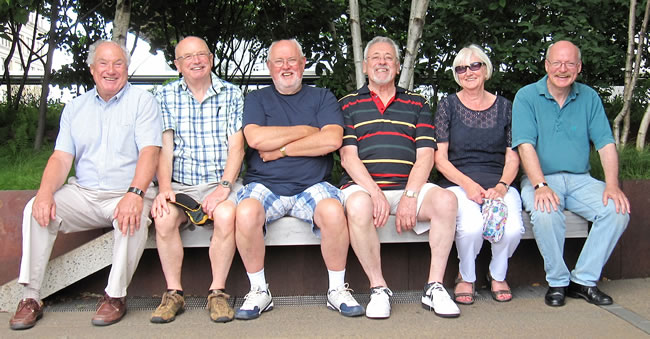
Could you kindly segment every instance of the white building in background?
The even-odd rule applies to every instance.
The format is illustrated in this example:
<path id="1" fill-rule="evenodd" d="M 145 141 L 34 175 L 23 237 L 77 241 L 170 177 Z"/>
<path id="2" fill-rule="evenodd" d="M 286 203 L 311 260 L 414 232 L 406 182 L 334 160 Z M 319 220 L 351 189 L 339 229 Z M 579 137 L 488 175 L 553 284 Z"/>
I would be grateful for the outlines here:
<path id="1" fill-rule="evenodd" d="M 36 37 L 41 36 L 48 33 L 49 29 L 49 22 L 42 17 L 36 22 L 36 13 L 30 13 L 28 17 L 28 22 L 22 26 L 19 34 L 21 39 L 26 45 L 31 46 L 35 24 L 37 30 Z M 16 49 L 9 64 L 9 69 L 10 73 L 15 75 L 24 73 L 18 48 L 21 48 L 23 58 L 27 59 L 30 50 L 21 44 Z M 0 73 L 4 75 L 5 69 L 5 62 L 8 56 L 12 43 L 12 42 L 4 38 L 0 38 Z M 31 62 L 29 74 L 40 75 L 44 73 L 43 63 L 39 61 Z M 37 38 L 33 49 L 36 50 L 43 47 L 43 41 Z"/>

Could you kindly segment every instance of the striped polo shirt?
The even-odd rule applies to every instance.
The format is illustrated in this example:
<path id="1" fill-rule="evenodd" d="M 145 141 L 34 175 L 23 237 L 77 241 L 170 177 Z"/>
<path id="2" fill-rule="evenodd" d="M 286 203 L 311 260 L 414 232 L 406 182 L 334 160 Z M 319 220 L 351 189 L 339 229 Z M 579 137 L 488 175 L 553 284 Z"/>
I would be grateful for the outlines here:
<path id="1" fill-rule="evenodd" d="M 382 190 L 391 190 L 404 189 L 407 183 L 409 174 L 416 160 L 416 148 L 427 147 L 437 148 L 431 111 L 427 100 L 419 94 L 397 87 L 395 96 L 386 105 L 366 86 L 338 100 L 344 115 L 344 129 L 343 146 L 353 145 L 358 147 L 359 157 L 366 167 L 371 176 Z M 354 183 L 346 172 L 341 181 L 342 189 Z"/>

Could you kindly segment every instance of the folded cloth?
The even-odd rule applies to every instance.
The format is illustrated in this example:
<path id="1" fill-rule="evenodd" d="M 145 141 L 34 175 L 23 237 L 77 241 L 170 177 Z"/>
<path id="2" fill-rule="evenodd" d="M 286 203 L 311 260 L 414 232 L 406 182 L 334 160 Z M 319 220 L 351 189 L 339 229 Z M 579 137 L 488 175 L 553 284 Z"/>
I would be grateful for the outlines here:
<path id="1" fill-rule="evenodd" d="M 175 195 L 177 201 L 171 203 L 179 206 L 188 217 L 191 223 L 198 226 L 209 225 L 213 223 L 213 220 L 209 218 L 207 214 L 203 210 L 201 204 L 189 196 L 180 192 Z"/>
<path id="2" fill-rule="evenodd" d="M 483 203 L 481 206 L 483 221 L 483 238 L 487 240 L 491 243 L 495 243 L 501 240 L 504 233 L 507 220 L 508 210 L 507 206 L 501 198 L 495 199 L 483 199 Z"/>

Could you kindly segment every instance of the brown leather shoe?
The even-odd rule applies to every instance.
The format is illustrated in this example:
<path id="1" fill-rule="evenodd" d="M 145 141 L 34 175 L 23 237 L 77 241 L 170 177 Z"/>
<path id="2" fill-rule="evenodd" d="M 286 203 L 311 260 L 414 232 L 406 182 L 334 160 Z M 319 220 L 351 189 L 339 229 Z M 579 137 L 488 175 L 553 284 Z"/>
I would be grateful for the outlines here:
<path id="1" fill-rule="evenodd" d="M 126 313 L 126 301 L 124 297 L 120 298 L 112 298 L 105 294 L 99 301 L 98 306 L 96 313 L 92 319 L 92 324 L 98 326 L 104 326 L 113 324 L 120 321 Z"/>
<path id="2" fill-rule="evenodd" d="M 34 326 L 37 321 L 42 317 L 43 313 L 43 304 L 38 302 L 35 299 L 27 298 L 21 300 L 18 305 L 16 312 L 10 320 L 10 328 L 13 330 L 19 330 L 28 329 Z"/>

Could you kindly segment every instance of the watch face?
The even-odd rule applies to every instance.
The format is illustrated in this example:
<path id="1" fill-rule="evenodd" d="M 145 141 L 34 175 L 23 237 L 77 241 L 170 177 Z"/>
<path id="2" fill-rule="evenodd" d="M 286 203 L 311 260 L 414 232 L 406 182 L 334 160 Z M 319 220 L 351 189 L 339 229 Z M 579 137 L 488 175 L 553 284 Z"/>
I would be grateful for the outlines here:
<path id="1" fill-rule="evenodd" d="M 220 185 L 224 186 L 225 187 L 230 187 L 231 183 L 228 181 L 225 180 L 221 182 Z"/>

